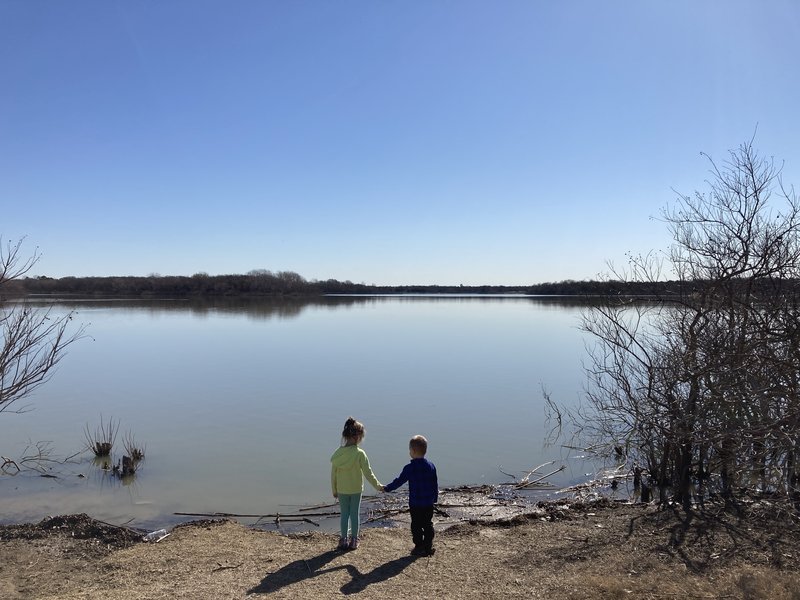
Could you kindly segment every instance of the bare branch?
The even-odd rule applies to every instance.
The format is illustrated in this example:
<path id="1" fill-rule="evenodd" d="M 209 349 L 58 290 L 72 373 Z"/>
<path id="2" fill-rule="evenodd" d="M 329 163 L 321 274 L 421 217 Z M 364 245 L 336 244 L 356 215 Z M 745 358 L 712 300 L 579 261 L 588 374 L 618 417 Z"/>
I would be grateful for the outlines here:
<path id="1" fill-rule="evenodd" d="M 24 412 L 28 407 L 12 409 L 12 405 L 47 381 L 71 344 L 84 336 L 85 327 L 79 326 L 72 331 L 73 312 L 57 317 L 48 309 L 38 309 L 23 301 L 12 303 L 0 298 L 0 327 L 4 341 L 0 349 L 0 412 Z M 24 239 L 4 244 L 0 238 L 0 286 L 24 275 L 39 261 L 38 248 L 27 260 L 21 256 L 21 247 Z"/>
<path id="2" fill-rule="evenodd" d="M 576 411 L 564 414 L 544 392 L 549 420 L 560 435 L 567 414 L 581 447 L 605 448 L 608 456 L 642 465 L 660 491 L 661 501 L 671 495 L 688 506 L 692 501 L 693 485 L 727 494 L 737 487 L 748 486 L 789 494 L 800 503 L 800 213 L 800 205 L 791 187 L 785 187 L 773 159 L 760 158 L 750 140 L 729 153 L 727 160 L 719 164 L 706 155 L 711 174 L 706 191 L 678 197 L 675 205 L 664 209 L 662 217 L 673 235 L 673 244 L 664 259 L 678 278 L 675 295 L 640 302 L 613 298 L 585 312 L 582 327 L 596 342 L 587 347 L 585 404 Z M 650 282 L 664 271 L 661 257 L 652 254 L 629 257 L 627 271 L 611 269 L 613 278 Z"/>

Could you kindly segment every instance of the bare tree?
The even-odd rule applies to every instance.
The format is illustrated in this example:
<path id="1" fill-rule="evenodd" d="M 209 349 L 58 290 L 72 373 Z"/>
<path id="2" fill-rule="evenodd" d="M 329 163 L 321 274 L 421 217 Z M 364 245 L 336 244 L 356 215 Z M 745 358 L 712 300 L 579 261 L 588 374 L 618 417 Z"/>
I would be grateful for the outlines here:
<path id="1" fill-rule="evenodd" d="M 55 367 L 63 356 L 67 347 L 83 335 L 84 328 L 80 326 L 70 334 L 68 330 L 73 317 L 72 312 L 56 318 L 49 309 L 38 309 L 24 302 L 11 302 L 0 296 L 0 328 L 3 334 L 3 344 L 0 350 L 0 412 L 22 412 L 25 407 L 17 408 L 14 404 L 50 378 Z M 0 292 L 9 283 L 24 276 L 38 262 L 40 255 L 37 250 L 30 257 L 24 258 L 21 252 L 23 240 L 4 243 L 0 238 Z"/>
<path id="2" fill-rule="evenodd" d="M 584 443 L 614 448 L 647 469 L 664 502 L 670 496 L 689 508 L 697 484 L 700 497 L 713 490 L 727 497 L 738 488 L 755 487 L 800 498 L 800 324 L 800 205 L 792 189 L 783 187 L 779 168 L 753 151 L 752 140 L 733 151 L 720 167 L 710 157 L 711 173 L 707 191 L 678 197 L 676 204 L 662 213 L 674 241 L 666 255 L 633 256 L 625 272 L 613 271 L 611 277 L 627 281 L 657 281 L 666 267 L 672 269 L 671 289 L 661 297 L 644 300 L 613 298 L 585 312 L 582 326 L 593 338 L 586 367 L 588 378 L 586 401 L 573 422 Z"/>

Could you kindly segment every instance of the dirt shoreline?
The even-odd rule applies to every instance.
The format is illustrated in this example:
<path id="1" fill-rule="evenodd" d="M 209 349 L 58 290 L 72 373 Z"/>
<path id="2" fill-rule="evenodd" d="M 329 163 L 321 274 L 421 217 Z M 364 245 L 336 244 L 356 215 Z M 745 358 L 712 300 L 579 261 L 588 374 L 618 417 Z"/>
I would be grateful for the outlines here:
<path id="1" fill-rule="evenodd" d="M 335 551 L 336 534 L 313 532 L 286 535 L 254 529 L 230 520 L 196 521 L 178 526 L 160 543 L 144 543 L 137 532 L 96 521 L 84 515 L 49 518 L 37 524 L 0 526 L 0 599 L 58 599 L 277 598 L 310 599 L 352 596 L 367 598 L 638 598 L 741 598 L 800 599 L 800 529 L 796 515 L 767 500 L 748 503 L 738 515 L 715 506 L 693 515 L 644 505 L 603 500 L 592 503 L 554 503 L 539 505 L 535 512 L 487 523 L 465 521 L 437 534 L 434 557 L 412 558 L 407 528 L 367 528 L 360 549 L 345 553 Z"/>

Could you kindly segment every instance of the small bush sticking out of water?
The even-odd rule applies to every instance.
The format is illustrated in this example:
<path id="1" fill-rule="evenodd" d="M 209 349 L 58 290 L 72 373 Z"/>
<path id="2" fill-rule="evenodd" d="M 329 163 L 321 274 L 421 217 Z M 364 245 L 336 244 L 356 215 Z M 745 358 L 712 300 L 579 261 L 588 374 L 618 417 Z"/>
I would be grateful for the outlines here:
<path id="1" fill-rule="evenodd" d="M 98 467 L 126 483 L 130 483 L 138 470 L 139 464 L 145 458 L 144 446 L 138 444 L 130 430 L 124 435 L 123 440 L 124 454 L 120 460 L 115 460 L 111 453 L 114 445 L 120 424 L 119 420 L 111 418 L 106 422 L 101 415 L 100 425 L 92 432 L 87 424 L 85 428 L 86 447 L 95 455 L 94 462 Z"/>
<path id="2" fill-rule="evenodd" d="M 115 421 L 112 416 L 106 424 L 101 414 L 100 421 L 100 425 L 92 432 L 87 424 L 84 431 L 88 449 L 94 453 L 96 457 L 104 457 L 110 455 L 119 427 L 119 421 Z"/>
<path id="3" fill-rule="evenodd" d="M 128 431 L 123 440 L 123 444 L 127 455 L 135 464 L 143 460 L 145 456 L 144 447 L 137 443 L 132 433 Z"/>

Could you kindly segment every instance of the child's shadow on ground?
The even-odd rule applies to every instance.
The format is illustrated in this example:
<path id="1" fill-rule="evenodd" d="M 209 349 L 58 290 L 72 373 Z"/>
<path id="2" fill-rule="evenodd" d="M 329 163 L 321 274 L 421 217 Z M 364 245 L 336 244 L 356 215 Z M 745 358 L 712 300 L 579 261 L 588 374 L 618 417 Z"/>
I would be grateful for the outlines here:
<path id="1" fill-rule="evenodd" d="M 408 566 L 415 561 L 417 557 L 413 556 L 403 556 L 403 557 L 395 559 L 377 567 L 371 571 L 363 574 L 359 572 L 357 568 L 351 565 L 345 565 L 351 576 L 351 581 L 342 586 L 340 591 L 345 595 L 354 594 L 362 591 L 372 584 L 387 580 L 398 575 Z"/>
<path id="2" fill-rule="evenodd" d="M 361 592 L 371 584 L 384 581 L 401 573 L 405 568 L 417 559 L 413 556 L 405 556 L 388 562 L 379 566 L 367 573 L 363 574 L 353 565 L 349 564 L 323 569 L 321 568 L 342 554 L 334 549 L 307 560 L 303 559 L 291 562 L 273 573 L 268 574 L 259 585 L 249 590 L 247 594 L 266 594 L 274 592 L 282 588 L 324 574 L 339 570 L 347 570 L 351 577 L 351 581 L 342 586 L 340 591 L 346 595 Z"/>

